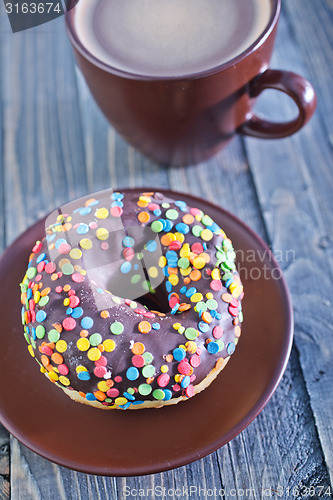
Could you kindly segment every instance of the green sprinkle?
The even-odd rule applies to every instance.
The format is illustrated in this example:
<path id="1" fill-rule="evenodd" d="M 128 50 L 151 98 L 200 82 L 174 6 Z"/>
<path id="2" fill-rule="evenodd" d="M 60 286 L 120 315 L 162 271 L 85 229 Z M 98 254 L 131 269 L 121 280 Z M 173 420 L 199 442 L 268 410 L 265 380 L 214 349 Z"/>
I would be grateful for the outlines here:
<path id="1" fill-rule="evenodd" d="M 110 329 L 112 333 L 116 335 L 120 335 L 123 332 L 124 328 L 123 324 L 120 322 L 116 321 L 110 325 Z"/>
<path id="2" fill-rule="evenodd" d="M 173 209 L 168 209 L 165 214 L 168 219 L 172 220 L 176 220 L 179 216 L 179 214 L 177 210 Z"/>
<path id="3" fill-rule="evenodd" d="M 144 352 L 142 355 L 145 361 L 145 365 L 150 365 L 152 363 L 153 359 L 154 359 L 152 354 L 149 352 Z"/>
<path id="4" fill-rule="evenodd" d="M 164 391 L 161 389 L 157 389 L 153 391 L 153 397 L 158 400 L 163 400 L 165 396 L 165 395 Z"/>
<path id="5" fill-rule="evenodd" d="M 201 221 L 205 226 L 211 226 L 213 224 L 213 220 L 207 215 L 204 215 L 204 216 Z"/>
<path id="6" fill-rule="evenodd" d="M 60 334 L 57 330 L 53 329 L 51 329 L 48 334 L 48 338 L 50 342 L 54 342 L 56 343 L 60 338 Z"/>
<path id="7" fill-rule="evenodd" d="M 152 389 L 152 387 L 148 384 L 140 384 L 138 388 L 139 393 L 144 396 L 149 395 L 151 393 Z"/>
<path id="8" fill-rule="evenodd" d="M 102 343 L 102 336 L 98 333 L 93 333 L 89 338 L 89 339 L 91 346 L 97 346 Z"/>
<path id="9" fill-rule="evenodd" d="M 218 304 L 216 300 L 214 299 L 210 299 L 208 300 L 207 300 L 206 304 L 209 310 L 216 310 L 218 306 Z"/>
<path id="10" fill-rule="evenodd" d="M 219 339 L 218 339 L 214 341 L 218 344 L 219 348 L 218 352 L 220 352 L 224 349 L 224 345 L 225 346 L 223 341 Z"/>
<path id="11" fill-rule="evenodd" d="M 189 267 L 190 263 L 189 259 L 184 257 L 183 257 L 178 260 L 178 266 L 183 269 L 187 269 Z"/>
<path id="12" fill-rule="evenodd" d="M 198 225 L 194 225 L 192 228 L 192 234 L 197 237 L 200 237 L 200 235 L 202 231 L 202 227 Z"/>
<path id="13" fill-rule="evenodd" d="M 48 304 L 49 300 L 50 300 L 48 296 L 43 296 L 45 297 L 41 297 L 38 303 L 39 305 L 39 306 L 43 307 Z"/>
<path id="14" fill-rule="evenodd" d="M 155 367 L 152 365 L 147 365 L 142 368 L 142 375 L 146 378 L 153 377 L 155 374 Z"/>
<path id="15" fill-rule="evenodd" d="M 207 306 L 205 302 L 201 301 L 199 302 L 195 305 L 194 309 L 197 313 L 204 312 L 207 310 Z"/>
<path id="16" fill-rule="evenodd" d="M 132 284 L 136 284 L 141 280 L 141 276 L 138 274 L 134 274 L 131 278 L 131 280 L 130 280 Z"/>
<path id="17" fill-rule="evenodd" d="M 155 221 L 153 221 L 151 225 L 151 230 L 156 233 L 158 233 L 162 231 L 163 229 L 163 223 L 161 221 L 157 220 Z"/>
<path id="18" fill-rule="evenodd" d="M 68 263 L 67 263 L 63 265 L 61 271 L 62 271 L 64 275 L 70 275 L 74 273 L 74 268 L 72 264 Z"/>
<path id="19" fill-rule="evenodd" d="M 31 280 L 32 279 L 36 276 L 37 272 L 37 269 L 35 267 L 32 267 L 28 268 L 28 269 L 26 273 L 27 277 Z"/>
<path id="20" fill-rule="evenodd" d="M 36 329 L 36 334 L 37 338 L 42 339 L 44 338 L 46 331 L 44 326 L 42 325 L 38 325 Z"/>
<path id="21" fill-rule="evenodd" d="M 189 340 L 195 340 L 197 338 L 198 334 L 197 330 L 191 327 L 190 327 L 185 330 L 185 337 Z"/>

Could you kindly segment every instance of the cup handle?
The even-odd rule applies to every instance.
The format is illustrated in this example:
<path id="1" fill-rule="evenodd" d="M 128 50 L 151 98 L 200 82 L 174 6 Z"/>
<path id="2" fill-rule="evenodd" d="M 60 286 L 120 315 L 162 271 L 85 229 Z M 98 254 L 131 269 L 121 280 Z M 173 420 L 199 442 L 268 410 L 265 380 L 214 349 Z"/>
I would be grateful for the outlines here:
<path id="1" fill-rule="evenodd" d="M 241 134 L 254 137 L 268 139 L 281 138 L 289 136 L 301 129 L 309 120 L 315 111 L 317 101 L 316 94 L 311 84 L 304 78 L 299 75 L 292 72 L 279 70 L 268 69 L 254 79 L 251 84 L 250 93 L 250 98 L 256 98 L 266 89 L 275 89 L 283 92 L 290 96 L 295 102 L 298 108 L 299 112 L 298 116 L 293 120 L 286 122 L 271 122 L 263 119 L 255 115 L 250 116 L 248 121 L 243 124 L 238 130 Z"/>

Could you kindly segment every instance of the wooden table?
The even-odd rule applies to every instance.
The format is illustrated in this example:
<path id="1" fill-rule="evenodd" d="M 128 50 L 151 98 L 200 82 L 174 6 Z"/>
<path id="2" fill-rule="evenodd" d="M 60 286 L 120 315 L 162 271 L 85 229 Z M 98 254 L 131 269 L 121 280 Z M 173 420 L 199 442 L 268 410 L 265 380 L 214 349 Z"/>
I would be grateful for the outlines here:
<path id="1" fill-rule="evenodd" d="M 292 296 L 295 314 L 295 340 L 288 366 L 282 381 L 270 402 L 250 426 L 231 442 L 215 453 L 187 466 L 169 472 L 142 477 L 110 478 L 82 474 L 58 466 L 40 457 L 22 445 L 0 425 L 0 499 L 123 499 L 131 489 L 130 498 L 154 498 L 146 489 L 161 486 L 169 490 L 181 486 L 208 489 L 225 489 L 225 498 L 328 498 L 333 478 L 333 310 L 332 306 L 333 244 L 333 167 L 332 163 L 333 127 L 332 69 L 333 65 L 332 37 L 333 4 L 331 0 L 285 0 L 272 67 L 294 70 L 309 78 L 317 90 L 319 99 L 317 112 L 308 126 L 292 138 L 276 141 L 237 138 L 215 158 L 206 163 L 186 168 L 169 169 L 153 163 L 128 146 L 106 122 L 94 103 L 81 76 L 76 69 L 61 18 L 40 27 L 13 35 L 2 5 L 0 20 L 0 155 L 0 250 L 4 249 L 26 228 L 55 207 L 77 197 L 108 187 L 118 188 L 150 185 L 187 192 L 203 197 L 231 210 L 269 243 L 283 268 Z M 277 120 L 292 116 L 295 110 L 289 99 L 275 91 L 267 91 L 257 107 Z M 193 492 L 191 498 L 205 498 L 204 490 Z M 165 498 L 187 498 L 186 494 L 172 497 L 167 490 Z"/>

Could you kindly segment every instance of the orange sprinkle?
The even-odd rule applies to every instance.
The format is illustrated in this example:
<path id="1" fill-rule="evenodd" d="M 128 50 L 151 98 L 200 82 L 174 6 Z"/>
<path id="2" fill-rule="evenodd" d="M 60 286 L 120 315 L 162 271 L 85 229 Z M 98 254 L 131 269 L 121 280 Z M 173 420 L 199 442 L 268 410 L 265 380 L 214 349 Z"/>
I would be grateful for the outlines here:
<path id="1" fill-rule="evenodd" d="M 216 369 L 220 369 L 222 366 L 224 362 L 224 359 L 223 358 L 219 358 L 216 363 L 215 366 Z"/>
<path id="2" fill-rule="evenodd" d="M 48 287 L 44 289 L 40 292 L 42 297 L 45 296 L 46 296 L 51 292 L 51 288 L 49 287 Z"/>
<path id="3" fill-rule="evenodd" d="M 33 294 L 35 294 L 38 289 L 38 284 L 34 284 L 33 288 L 32 289 Z"/>
<path id="4" fill-rule="evenodd" d="M 190 274 L 189 277 L 192 281 L 198 281 L 200 280 L 202 276 L 200 270 L 196 269 L 193 269 Z"/>
<path id="5" fill-rule="evenodd" d="M 100 316 L 105 319 L 109 317 L 109 312 L 105 310 L 103 310 L 102 312 L 101 310 Z"/>
<path id="6" fill-rule="evenodd" d="M 51 358 L 54 363 L 58 364 L 62 364 L 63 362 L 63 357 L 60 353 L 56 352 L 52 354 Z"/>
<path id="7" fill-rule="evenodd" d="M 156 193 L 152 192 L 144 192 L 140 194 L 143 196 L 148 197 L 154 196 L 153 195 Z"/>
<path id="8" fill-rule="evenodd" d="M 240 337 L 241 333 L 241 329 L 239 325 L 237 325 L 236 327 L 235 325 L 234 332 L 236 336 L 236 337 Z"/>
<path id="9" fill-rule="evenodd" d="M 183 312 L 187 310 L 191 309 L 191 305 L 186 303 L 183 303 L 179 305 L 178 311 Z"/>
<path id="10" fill-rule="evenodd" d="M 148 206 L 148 202 L 146 201 L 140 200 L 137 202 L 137 206 L 141 207 L 139 208 L 144 208 Z"/>
<path id="11" fill-rule="evenodd" d="M 38 290 L 39 290 L 43 287 L 43 283 L 41 281 L 38 285 Z"/>
<path id="12" fill-rule="evenodd" d="M 86 338 L 89 334 L 87 330 L 81 330 L 80 333 L 80 337 Z"/>
<path id="13" fill-rule="evenodd" d="M 43 346 L 44 345 L 48 347 L 53 350 L 55 349 L 55 343 L 53 342 L 47 342 L 49 343 L 43 342 Z"/>
<path id="14" fill-rule="evenodd" d="M 138 326 L 138 328 L 141 333 L 145 333 L 145 334 L 150 332 L 151 328 L 151 324 L 147 321 L 141 321 Z"/>
<path id="15" fill-rule="evenodd" d="M 96 347 L 101 351 L 99 352 L 104 352 L 105 350 L 105 348 L 103 344 L 100 344 Z"/>
<path id="16" fill-rule="evenodd" d="M 31 253 L 28 260 L 30 262 L 33 258 L 35 254 L 33 253 Z"/>
<path id="17" fill-rule="evenodd" d="M 168 267 L 168 270 L 169 274 L 178 274 L 178 268 L 172 268 Z"/>
<path id="18" fill-rule="evenodd" d="M 202 313 L 202 317 L 201 318 L 204 322 L 209 324 L 210 323 L 212 322 L 212 317 L 209 312 L 206 311 Z"/>
<path id="19" fill-rule="evenodd" d="M 142 223 L 147 223 L 149 221 L 150 217 L 148 212 L 145 212 L 143 211 L 138 214 L 138 220 Z"/>
<path id="20" fill-rule="evenodd" d="M 194 221 L 194 217 L 190 214 L 185 214 L 182 219 L 185 224 L 189 224 L 188 225 L 193 223 Z"/>
<path id="21" fill-rule="evenodd" d="M 221 297 L 224 302 L 229 303 L 231 302 L 232 298 L 233 298 L 231 294 L 227 293 L 223 293 Z"/>
<path id="22" fill-rule="evenodd" d="M 114 381 L 112 379 L 108 379 L 107 381 L 106 379 L 106 383 L 108 387 L 112 387 L 114 385 Z"/>
<path id="23" fill-rule="evenodd" d="M 185 277 L 184 280 L 184 284 L 186 284 L 186 285 L 190 283 L 191 281 L 190 277 Z"/>
<path id="24" fill-rule="evenodd" d="M 90 203 L 95 202 L 93 201 L 97 201 L 93 198 L 88 199 L 85 203 L 85 205 L 86 207 L 90 205 Z"/>
<path id="25" fill-rule="evenodd" d="M 106 398 L 107 397 L 106 394 L 101 391 L 98 390 L 94 392 L 94 396 L 100 401 L 104 401 Z"/>
<path id="26" fill-rule="evenodd" d="M 52 324 L 53 328 L 59 333 L 61 333 L 63 328 L 61 324 L 59 323 L 56 323 Z"/>
<path id="27" fill-rule="evenodd" d="M 50 362 L 48 357 L 47 356 L 43 354 L 41 357 L 41 362 L 44 367 L 47 367 L 48 366 Z"/>
<path id="28" fill-rule="evenodd" d="M 170 234 L 164 234 L 161 238 L 161 244 L 165 246 L 169 246 L 172 240 L 170 236 L 168 235 Z"/>
<path id="29" fill-rule="evenodd" d="M 67 292 L 71 289 L 71 286 L 68 284 L 67 284 L 65 285 L 64 285 L 63 289 L 66 293 Z"/>
<path id="30" fill-rule="evenodd" d="M 68 231 L 72 228 L 72 224 L 68 223 L 66 223 L 62 225 L 62 228 L 64 232 Z"/>
<path id="31" fill-rule="evenodd" d="M 58 277 L 57 273 L 53 273 L 51 276 L 51 280 L 54 281 L 55 281 L 59 278 Z"/>
<path id="32" fill-rule="evenodd" d="M 233 324 L 236 325 L 240 324 L 239 323 L 239 319 L 238 318 L 234 318 L 233 320 Z"/>
<path id="33" fill-rule="evenodd" d="M 166 354 L 165 360 L 169 363 L 173 361 L 173 356 L 172 354 L 168 354 L 167 356 Z"/>
<path id="34" fill-rule="evenodd" d="M 154 377 L 148 377 L 146 380 L 147 384 L 151 384 L 154 380 Z"/>
<path id="35" fill-rule="evenodd" d="M 82 398 L 86 398 L 86 394 L 84 392 L 80 391 L 79 390 L 79 394 Z"/>
<path id="36" fill-rule="evenodd" d="M 199 257 L 203 258 L 206 263 L 209 263 L 210 261 L 210 257 L 208 253 L 204 252 L 200 254 L 199 253 Z"/>
<path id="37" fill-rule="evenodd" d="M 142 355 L 145 350 L 145 345 L 139 342 L 135 342 L 132 348 L 132 353 L 135 354 Z"/>

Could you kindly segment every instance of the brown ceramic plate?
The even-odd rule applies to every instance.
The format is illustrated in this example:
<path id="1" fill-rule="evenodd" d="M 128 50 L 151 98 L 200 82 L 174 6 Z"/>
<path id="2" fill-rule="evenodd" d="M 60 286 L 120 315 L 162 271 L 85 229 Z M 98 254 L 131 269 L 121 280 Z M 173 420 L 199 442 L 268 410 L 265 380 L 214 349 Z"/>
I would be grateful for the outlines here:
<path id="1" fill-rule="evenodd" d="M 44 220 L 38 222 L 23 234 L 9 247 L 0 260 L 0 296 L 1 312 L 0 335 L 0 420 L 11 433 L 25 445 L 42 456 L 63 466 L 91 474 L 125 476 L 155 473 L 184 465 L 205 456 L 224 445 L 242 431 L 259 414 L 274 392 L 286 367 L 292 343 L 293 327 L 292 307 L 284 279 L 280 275 L 280 270 L 266 244 L 251 230 L 228 212 L 203 200 L 187 195 L 164 191 L 172 197 L 180 198 L 208 213 L 230 236 L 241 258 L 241 273 L 245 286 L 244 312 L 245 322 L 239 344 L 227 367 L 205 391 L 186 402 L 164 408 L 129 411 L 103 411 L 73 402 L 60 390 L 39 373 L 38 366 L 28 353 L 20 319 L 19 284 L 24 274 L 29 253 L 35 241 L 43 236 Z"/>

